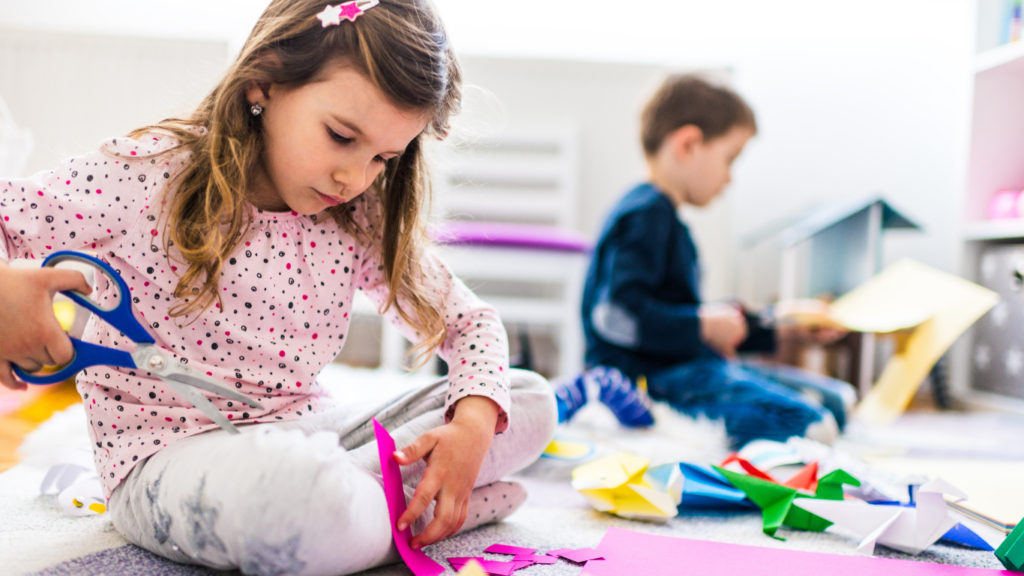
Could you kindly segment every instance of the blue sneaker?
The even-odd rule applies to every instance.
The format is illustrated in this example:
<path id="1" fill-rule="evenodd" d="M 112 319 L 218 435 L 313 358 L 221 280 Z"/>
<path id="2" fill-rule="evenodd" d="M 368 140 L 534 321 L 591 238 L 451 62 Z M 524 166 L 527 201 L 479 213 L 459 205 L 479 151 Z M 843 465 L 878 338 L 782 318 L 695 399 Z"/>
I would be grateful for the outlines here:
<path id="1" fill-rule="evenodd" d="M 588 400 L 582 375 L 572 380 L 556 384 L 554 392 L 558 411 L 558 422 L 561 423 L 568 421 L 586 404 Z"/>
<path id="2" fill-rule="evenodd" d="M 573 380 L 556 385 L 555 393 L 560 423 L 570 420 L 588 401 L 588 388 L 597 390 L 599 400 L 609 408 L 623 426 L 632 427 L 650 426 L 654 424 L 654 419 L 649 409 L 646 397 L 634 387 L 630 379 L 614 368 L 598 366 L 582 373 Z"/>
<path id="3" fill-rule="evenodd" d="M 615 368 L 598 366 L 584 373 L 583 378 L 594 382 L 598 385 L 600 401 L 609 408 L 623 426 L 630 427 L 644 427 L 654 425 L 654 420 L 649 408 L 646 396 L 636 389 L 630 379 Z"/>

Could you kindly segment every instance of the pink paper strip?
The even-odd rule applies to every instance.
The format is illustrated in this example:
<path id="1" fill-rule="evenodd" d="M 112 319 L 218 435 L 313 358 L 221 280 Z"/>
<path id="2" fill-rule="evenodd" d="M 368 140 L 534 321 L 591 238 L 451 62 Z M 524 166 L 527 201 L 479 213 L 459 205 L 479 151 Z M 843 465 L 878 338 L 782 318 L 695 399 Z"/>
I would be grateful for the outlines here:
<path id="1" fill-rule="evenodd" d="M 513 561 L 527 561 L 536 564 L 548 565 L 557 563 L 557 556 L 528 554 L 517 554 L 513 559 Z"/>
<path id="2" fill-rule="evenodd" d="M 565 549 L 551 550 L 546 553 L 549 555 L 559 556 L 576 563 L 583 563 L 589 560 L 601 558 L 602 554 L 596 550 L 591 548 L 582 548 L 580 549 Z"/>
<path id="3" fill-rule="evenodd" d="M 525 548 L 501 544 L 494 544 L 484 550 L 485 552 L 499 554 L 510 554 L 514 555 L 527 554 L 533 554 L 538 549 L 530 548 Z"/>
<path id="4" fill-rule="evenodd" d="M 913 561 L 849 555 L 838 555 L 723 543 L 653 535 L 610 527 L 596 550 L 606 559 L 601 562 L 588 562 L 584 570 L 590 576 L 620 576 L 624 574 L 676 574 L 685 569 L 686 576 L 720 576 L 728 574 L 762 574 L 773 566 L 791 576 L 866 576 L 1020 576 L 1013 572 L 988 569 L 972 568 Z"/>
<path id="5" fill-rule="evenodd" d="M 415 576 L 439 576 L 446 569 L 431 559 L 421 550 L 413 550 L 409 545 L 412 535 L 410 527 L 398 532 L 396 525 L 398 520 L 407 508 L 399 465 L 391 458 L 396 449 L 393 438 L 380 423 L 373 419 L 374 430 L 377 441 L 383 479 L 383 485 L 389 512 L 392 534 L 400 555 Z"/>

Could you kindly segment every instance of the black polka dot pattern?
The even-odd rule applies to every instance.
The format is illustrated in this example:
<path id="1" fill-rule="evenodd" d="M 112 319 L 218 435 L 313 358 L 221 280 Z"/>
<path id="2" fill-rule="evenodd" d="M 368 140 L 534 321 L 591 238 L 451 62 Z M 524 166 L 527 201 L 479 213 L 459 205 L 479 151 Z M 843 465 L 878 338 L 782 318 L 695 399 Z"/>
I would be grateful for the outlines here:
<path id="1" fill-rule="evenodd" d="M 170 318 L 169 310 L 177 304 L 173 296 L 182 260 L 173 246 L 167 253 L 163 239 L 163 195 L 174 175 L 190 157 L 186 150 L 158 158 L 154 155 L 176 145 L 172 138 L 145 136 L 137 140 L 118 138 L 105 142 L 98 152 L 68 160 L 56 170 L 24 179 L 0 181 L 0 258 L 43 258 L 57 250 L 78 250 L 96 253 L 118 271 L 129 287 L 136 315 L 168 355 L 259 401 L 264 410 L 204 393 L 226 417 L 241 424 L 299 419 L 335 406 L 316 382 L 316 376 L 338 353 L 346 340 L 354 291 L 362 289 L 378 307 L 387 299 L 387 287 L 376 249 L 361 244 L 324 214 L 306 217 L 295 213 L 266 213 L 253 209 L 253 231 L 224 264 L 218 288 L 224 307 L 214 306 L 198 317 Z M 161 380 L 143 371 L 96 366 L 79 373 L 77 384 L 86 406 L 96 461 L 107 497 L 138 461 L 185 436 L 216 428 L 210 420 L 176 396 Z M 451 418 L 457 400 L 476 394 L 493 399 L 501 409 L 496 433 L 507 429 L 510 403 L 507 336 L 494 309 L 480 301 L 436 256 L 427 253 L 422 260 L 423 272 L 444 297 L 448 337 L 438 352 L 450 365 L 446 420 Z M 95 317 L 88 323 L 83 339 L 96 344 L 131 351 L 134 343 Z M 367 233 L 379 235 L 379 206 L 365 194 L 351 203 L 353 217 Z M 102 304 L 117 299 L 116 285 L 99 277 L 93 296 Z M 385 316 L 411 341 L 423 340 L 392 308 Z"/>

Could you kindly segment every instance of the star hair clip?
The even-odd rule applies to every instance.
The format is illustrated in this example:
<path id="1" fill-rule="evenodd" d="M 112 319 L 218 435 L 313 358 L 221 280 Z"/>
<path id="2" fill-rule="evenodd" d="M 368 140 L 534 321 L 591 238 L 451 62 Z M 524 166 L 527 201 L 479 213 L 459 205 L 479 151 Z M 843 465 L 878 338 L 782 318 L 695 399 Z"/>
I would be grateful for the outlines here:
<path id="1" fill-rule="evenodd" d="M 327 5 L 321 13 L 317 14 L 317 18 L 321 21 L 323 28 L 340 24 L 342 20 L 347 20 L 353 22 L 363 13 L 379 4 L 379 0 L 354 0 L 334 6 Z"/>

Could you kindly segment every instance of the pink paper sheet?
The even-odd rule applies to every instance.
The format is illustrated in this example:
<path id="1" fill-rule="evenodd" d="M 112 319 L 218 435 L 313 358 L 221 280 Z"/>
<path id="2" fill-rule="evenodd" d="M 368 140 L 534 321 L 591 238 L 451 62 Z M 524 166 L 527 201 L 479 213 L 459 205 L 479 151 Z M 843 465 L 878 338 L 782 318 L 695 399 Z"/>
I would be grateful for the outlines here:
<path id="1" fill-rule="evenodd" d="M 398 520 L 407 508 L 399 465 L 391 458 L 396 449 L 393 438 L 381 424 L 374 419 L 373 422 L 382 472 L 384 490 L 388 506 L 392 534 L 400 555 L 415 576 L 438 576 L 446 570 L 426 555 L 422 550 L 413 550 L 409 545 L 412 535 L 409 527 L 399 532 L 396 527 Z"/>
<path id="2" fill-rule="evenodd" d="M 520 547 L 501 544 L 494 544 L 484 550 L 485 552 L 499 554 L 510 554 L 514 555 L 527 554 L 533 554 L 538 549 Z"/>
<path id="3" fill-rule="evenodd" d="M 722 543 L 654 535 L 610 527 L 596 550 L 606 559 L 601 562 L 589 562 L 581 573 L 590 576 L 620 576 L 624 574 L 685 574 L 689 576 L 721 576 L 729 574 L 764 574 L 767 567 L 775 567 L 789 576 L 889 576 L 1020 576 L 1010 571 L 961 567 L 923 562 L 848 555 L 837 555 Z"/>

